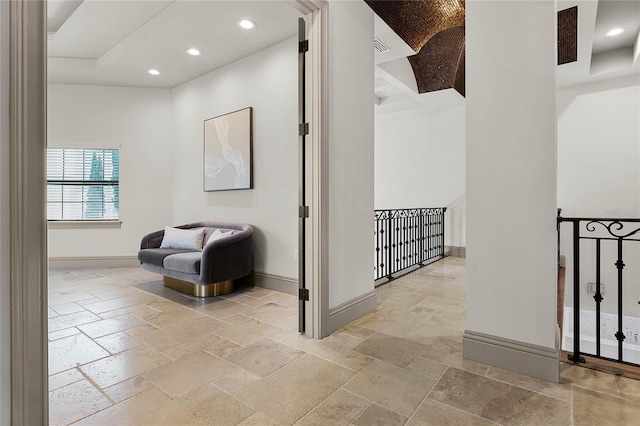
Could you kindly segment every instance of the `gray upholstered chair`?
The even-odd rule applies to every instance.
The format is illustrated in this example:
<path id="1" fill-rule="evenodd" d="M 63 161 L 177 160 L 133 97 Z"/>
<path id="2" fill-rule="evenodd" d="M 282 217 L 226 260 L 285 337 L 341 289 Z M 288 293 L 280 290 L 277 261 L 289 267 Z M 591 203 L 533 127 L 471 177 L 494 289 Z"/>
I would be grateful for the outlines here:
<path id="1" fill-rule="evenodd" d="M 161 248 L 165 232 L 164 230 L 153 232 L 143 237 L 138 255 L 142 268 L 163 275 L 164 286 L 200 297 L 216 296 L 232 292 L 234 287 L 233 280 L 246 276 L 251 272 L 253 228 L 247 224 L 242 224 L 219 222 L 196 222 L 175 227 L 179 229 L 203 229 L 202 250 L 178 248 Z M 217 229 L 224 232 L 224 236 L 209 240 Z"/>

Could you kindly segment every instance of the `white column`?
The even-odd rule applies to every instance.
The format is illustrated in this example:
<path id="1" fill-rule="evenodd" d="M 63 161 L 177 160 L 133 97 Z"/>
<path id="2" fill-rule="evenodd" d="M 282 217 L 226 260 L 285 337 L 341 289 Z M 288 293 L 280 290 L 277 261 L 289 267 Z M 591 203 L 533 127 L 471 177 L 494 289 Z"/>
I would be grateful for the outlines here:
<path id="1" fill-rule="evenodd" d="M 559 374 L 558 349 L 556 340 L 556 151 L 555 75 L 556 65 L 556 12 L 553 0 L 513 1 L 466 0 L 466 84 L 467 260 L 467 325 L 464 340 L 464 357 L 557 382 Z"/>
<path id="2" fill-rule="evenodd" d="M 332 332 L 374 309 L 376 304 L 373 280 L 373 260 L 374 162 L 374 106 L 372 100 L 374 85 L 374 53 L 371 46 L 374 35 L 374 15 L 370 7 L 362 1 L 341 1 L 333 0 L 329 2 L 328 79 L 329 84 L 328 151 L 328 268 L 329 282 L 327 331 Z"/>

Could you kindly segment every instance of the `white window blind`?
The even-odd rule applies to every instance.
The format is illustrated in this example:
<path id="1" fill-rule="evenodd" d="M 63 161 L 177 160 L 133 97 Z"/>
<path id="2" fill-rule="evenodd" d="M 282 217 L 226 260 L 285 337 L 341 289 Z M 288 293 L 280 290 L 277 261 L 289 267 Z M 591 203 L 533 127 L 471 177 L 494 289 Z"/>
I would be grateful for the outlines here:
<path id="1" fill-rule="evenodd" d="M 96 221 L 119 220 L 119 149 L 47 148 L 47 220 Z"/>

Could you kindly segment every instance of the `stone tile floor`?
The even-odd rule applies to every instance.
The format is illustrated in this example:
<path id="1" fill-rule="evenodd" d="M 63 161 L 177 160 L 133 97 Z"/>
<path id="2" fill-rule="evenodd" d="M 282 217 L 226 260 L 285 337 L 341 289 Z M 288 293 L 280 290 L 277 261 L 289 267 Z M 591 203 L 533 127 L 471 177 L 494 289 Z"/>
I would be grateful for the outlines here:
<path id="1" fill-rule="evenodd" d="M 378 310 L 320 341 L 298 335 L 296 297 L 250 286 L 227 296 L 201 301 L 164 288 L 158 276 L 137 268 L 50 270 L 49 318 L 50 424 L 107 425 L 400 425 L 481 424 L 570 425 L 637 424 L 640 414 L 640 382 L 563 364 L 561 384 L 553 384 L 462 359 L 461 344 L 465 321 L 465 259 L 447 258 L 378 288 Z"/>

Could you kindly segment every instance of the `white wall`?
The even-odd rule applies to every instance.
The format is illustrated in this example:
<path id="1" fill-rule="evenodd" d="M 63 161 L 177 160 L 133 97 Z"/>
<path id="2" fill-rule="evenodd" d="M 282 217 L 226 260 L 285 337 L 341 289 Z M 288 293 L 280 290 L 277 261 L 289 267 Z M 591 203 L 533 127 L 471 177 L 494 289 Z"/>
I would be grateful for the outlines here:
<path id="1" fill-rule="evenodd" d="M 434 113 L 419 109 L 393 114 L 377 113 L 375 120 L 375 209 L 431 207 L 447 207 L 445 235 L 446 245 L 463 247 L 466 243 L 465 225 L 465 106 Z"/>
<path id="2" fill-rule="evenodd" d="M 559 91 L 559 104 L 563 106 L 558 122 L 558 206 L 563 209 L 563 216 L 607 217 L 640 217 L 640 85 L 601 89 L 594 84 Z"/>
<path id="3" fill-rule="evenodd" d="M 640 218 L 640 84 L 636 75 L 635 80 L 619 79 L 571 87 L 559 90 L 558 95 L 559 112 L 558 131 L 558 206 L 562 208 L 562 215 L 567 217 L 628 218 Z M 640 256 L 640 243 L 626 243 L 624 249 L 624 314 L 639 317 L 640 307 L 637 303 L 640 298 Z M 615 241 L 602 244 L 601 277 L 605 292 L 602 308 L 605 312 L 617 313 L 617 270 L 614 265 L 617 255 L 617 247 Z M 581 308 L 595 311 L 595 304 L 591 294 L 586 293 L 586 283 L 595 282 L 595 242 L 584 240 L 581 244 L 581 261 L 580 282 Z M 573 306 L 572 230 L 570 224 L 563 224 L 562 228 L 561 251 L 567 258 L 565 306 Z"/>
<path id="4" fill-rule="evenodd" d="M 9 155 L 8 123 L 9 117 L 9 98 L 8 94 L 9 82 L 9 66 L 8 62 L 9 50 L 9 29 L 8 2 L 2 1 L 0 5 L 0 424 L 5 425 L 10 424 L 10 413 L 11 405 L 10 392 L 11 388 L 10 383 L 10 302 L 8 297 L 10 293 L 9 262 L 9 249 L 8 245 L 9 231 L 9 183 L 8 179 Z"/>
<path id="5" fill-rule="evenodd" d="M 509 2 L 467 1 L 466 30 L 466 109 L 467 291 L 467 330 L 553 349 L 556 345 L 556 182 L 555 43 L 555 3 L 550 0 Z"/>
<path id="6" fill-rule="evenodd" d="M 49 229 L 49 257 L 66 257 L 136 256 L 142 236 L 171 223 L 171 200 L 173 164 L 171 116 L 171 94 L 169 90 L 159 89 L 63 85 L 48 85 L 48 143 L 50 147 L 93 147 L 120 148 L 120 209 L 121 229 Z"/>
<path id="7" fill-rule="evenodd" d="M 297 188 L 298 184 L 297 89 L 297 38 L 292 38 L 173 89 L 173 111 L 174 143 L 172 157 L 174 166 L 172 216 L 174 224 L 206 220 L 250 223 L 254 228 L 254 270 L 286 277 L 297 277 L 297 264 L 294 260 L 294 252 L 297 248 Z M 247 190 L 212 192 L 203 192 L 203 120 L 244 108 L 253 106 L 253 189 Z"/>
<path id="8" fill-rule="evenodd" d="M 372 262 L 374 191 L 374 115 L 372 97 L 374 86 L 374 57 L 371 45 L 374 35 L 374 20 L 372 10 L 363 2 L 341 1 L 330 1 L 329 8 L 329 163 L 329 307 L 332 308 L 373 290 L 373 267 Z"/>

